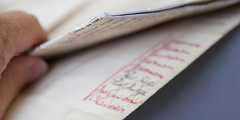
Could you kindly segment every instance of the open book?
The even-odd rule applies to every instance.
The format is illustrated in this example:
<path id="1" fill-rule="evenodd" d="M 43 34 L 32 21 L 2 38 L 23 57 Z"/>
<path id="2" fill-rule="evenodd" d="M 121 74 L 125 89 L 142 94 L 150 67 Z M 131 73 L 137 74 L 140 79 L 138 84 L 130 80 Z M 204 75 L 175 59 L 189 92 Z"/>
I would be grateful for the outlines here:
<path id="1" fill-rule="evenodd" d="M 240 0 L 175 0 L 161 1 L 143 0 L 140 2 L 136 0 L 124 0 L 120 1 L 100 0 L 79 1 L 53 0 L 27 0 L 14 4 L 10 5 L 4 9 L 18 9 L 28 11 L 38 16 L 42 24 L 50 35 L 50 40 L 34 50 L 32 54 L 37 56 L 50 57 L 66 53 L 120 36 L 135 32 L 154 25 L 181 17 L 215 10 L 208 14 L 203 14 L 184 19 L 180 19 L 170 23 L 162 24 L 157 28 L 143 32 L 139 32 L 131 36 L 119 38 L 112 42 L 108 42 L 92 48 L 83 50 L 71 55 L 68 55 L 58 60 L 54 61 L 50 72 L 43 80 L 24 92 L 16 101 L 13 105 L 5 119 L 8 120 L 107 120 L 120 120 L 125 118 L 141 105 L 157 91 L 165 85 L 187 67 L 210 47 L 240 23 Z"/>

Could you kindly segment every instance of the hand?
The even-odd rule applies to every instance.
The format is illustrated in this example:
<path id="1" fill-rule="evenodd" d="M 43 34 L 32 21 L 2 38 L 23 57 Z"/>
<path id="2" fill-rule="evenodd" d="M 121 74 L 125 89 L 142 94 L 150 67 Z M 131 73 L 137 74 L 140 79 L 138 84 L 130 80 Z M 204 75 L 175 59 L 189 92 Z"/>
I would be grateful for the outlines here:
<path id="1" fill-rule="evenodd" d="M 6 13 L 0 13 L 0 73 L 1 77 L 0 78 L 0 120 L 2 119 L 6 111 L 13 100 L 20 91 L 23 88 L 36 80 L 40 77 L 45 73 L 47 69 L 47 65 L 44 61 L 39 58 L 25 55 L 24 52 L 26 52 L 30 49 L 35 45 L 42 43 L 46 38 L 46 34 L 41 27 L 36 18 L 32 16 L 25 13 L 19 12 L 8 12 Z"/>

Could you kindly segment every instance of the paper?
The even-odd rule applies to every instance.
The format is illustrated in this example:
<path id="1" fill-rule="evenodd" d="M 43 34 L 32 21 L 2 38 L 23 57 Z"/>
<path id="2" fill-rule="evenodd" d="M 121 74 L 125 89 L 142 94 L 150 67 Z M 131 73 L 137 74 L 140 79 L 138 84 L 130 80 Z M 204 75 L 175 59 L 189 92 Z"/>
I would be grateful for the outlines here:
<path id="1" fill-rule="evenodd" d="M 159 8 L 164 8 L 164 9 L 176 6 L 189 4 L 202 2 L 209 1 L 213 1 L 211 0 L 173 0 L 163 1 L 147 0 L 143 0 L 140 2 L 137 0 L 123 0 L 119 1 L 111 0 L 76 0 L 40 0 L 42 1 L 36 0 L 1 0 L 1 6 L 8 9 L 9 10 L 22 10 L 28 12 L 37 16 L 42 24 L 47 30 L 52 28 L 60 19 L 65 19 L 68 15 L 74 13 L 72 12 L 82 13 L 83 10 L 80 8 L 91 7 L 91 4 L 93 4 L 97 5 L 96 9 L 92 9 L 89 13 L 90 15 L 92 11 L 93 12 L 96 13 L 94 17 L 96 17 L 100 10 L 102 13 L 107 12 L 121 12 L 123 13 L 132 11 L 151 10 Z M 154 2 L 156 4 L 151 4 Z"/>
<path id="2" fill-rule="evenodd" d="M 6 7 L 7 6 L 8 6 L 14 3 L 15 2 L 17 1 L 15 0 L 1 0 L 0 3 L 0 10 Z"/>
<path id="3" fill-rule="evenodd" d="M 144 0 L 127 0 L 114 1 L 108 0 L 80 0 L 76 1 L 58 0 L 30 0 L 18 1 L 16 0 L 16 3 L 8 6 L 6 10 L 23 10 L 37 16 L 43 26 L 48 33 L 50 40 L 33 51 L 32 55 L 44 57 L 52 57 L 73 51 L 106 41 L 110 39 L 132 33 L 152 26 L 161 23 L 182 17 L 218 9 L 238 3 L 240 0 L 166 0 L 168 1 Z"/>
<path id="4" fill-rule="evenodd" d="M 52 31 L 57 25 L 62 24 L 61 22 L 68 18 L 65 17 L 70 17 L 75 10 L 77 9 L 81 10 L 77 7 L 82 7 L 86 5 L 86 7 L 91 0 L 88 1 L 84 0 L 15 0 L 15 2 L 13 5 L 13 1 L 7 8 L 6 6 L 6 10 L 19 10 L 27 12 L 32 14 L 36 16 L 39 20 L 43 27 L 48 31 Z"/>
<path id="5" fill-rule="evenodd" d="M 66 53 L 95 44 L 120 36 L 121 36 L 135 32 L 151 26 L 181 17 L 196 14 L 229 6 L 240 2 L 239 0 L 223 0 L 213 1 L 205 3 L 199 4 L 193 4 L 197 1 L 183 1 L 173 0 L 166 2 L 161 1 L 159 4 L 147 1 L 140 1 L 147 4 L 138 3 L 140 4 L 134 6 L 134 0 L 132 2 L 120 1 L 117 7 L 116 4 L 117 2 L 106 1 L 110 3 L 108 4 L 103 0 L 102 3 L 96 3 L 87 9 L 88 12 L 81 12 L 76 18 L 69 21 L 62 27 L 55 31 L 57 35 L 53 36 L 62 35 L 59 37 L 55 37 L 48 42 L 35 49 L 32 54 L 38 56 L 50 57 Z M 78 24 L 79 26 L 75 31 L 65 34 L 68 30 L 68 32 L 74 29 Z M 99 5 L 107 6 L 99 9 Z M 124 4 L 126 6 L 121 8 Z M 100 12 L 103 14 L 99 16 Z M 114 4 L 116 7 L 115 9 Z M 110 6 L 113 5 L 113 7 Z"/>
<path id="6" fill-rule="evenodd" d="M 240 6 L 238 5 L 223 11 L 219 11 L 214 14 L 210 14 L 178 21 L 169 24 L 161 25 L 157 28 L 149 31 L 136 34 L 129 37 L 122 38 L 114 42 L 110 42 L 97 47 L 83 51 L 56 62 L 52 67 L 50 72 L 42 81 L 23 93 L 13 105 L 7 116 L 6 120 L 96 120 L 121 120 L 128 116 L 131 112 L 135 110 L 158 90 L 165 85 L 188 66 L 201 55 L 210 47 L 240 23 Z"/>

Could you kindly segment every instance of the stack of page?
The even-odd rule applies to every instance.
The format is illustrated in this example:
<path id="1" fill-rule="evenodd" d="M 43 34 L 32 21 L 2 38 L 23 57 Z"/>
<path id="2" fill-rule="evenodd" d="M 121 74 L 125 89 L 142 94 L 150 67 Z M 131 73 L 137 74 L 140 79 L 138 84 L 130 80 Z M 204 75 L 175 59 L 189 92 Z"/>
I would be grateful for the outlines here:
<path id="1" fill-rule="evenodd" d="M 37 16 L 44 27 L 49 34 L 49 40 L 32 51 L 32 55 L 49 58 L 59 57 L 52 64 L 50 72 L 41 81 L 22 93 L 12 106 L 5 119 L 8 120 L 112 120 L 121 120 L 125 118 L 151 97 L 155 93 L 181 72 L 225 35 L 240 23 L 240 0 L 169 0 L 165 1 L 143 0 L 123 0 L 119 1 L 103 0 L 81 0 L 77 1 L 57 0 L 25 0 L 23 1 L 9 2 L 0 9 L 5 10 L 23 10 L 31 13 Z M 161 24 L 154 28 L 139 32 L 138 31 L 157 25 Z M 96 46 L 86 49 L 82 49 L 93 45 Z M 179 19 L 187 16 L 192 16 L 183 19 Z M 78 50 L 73 54 L 68 53 Z M 107 42 L 103 41 L 113 40 L 115 41 Z M 98 44 L 102 41 L 105 44 Z"/>

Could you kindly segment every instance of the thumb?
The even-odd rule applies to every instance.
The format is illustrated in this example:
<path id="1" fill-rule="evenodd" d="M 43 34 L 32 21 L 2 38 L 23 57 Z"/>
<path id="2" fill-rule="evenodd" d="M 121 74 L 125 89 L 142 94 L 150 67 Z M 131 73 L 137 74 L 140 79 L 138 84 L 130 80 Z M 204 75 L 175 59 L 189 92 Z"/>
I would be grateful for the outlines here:
<path id="1" fill-rule="evenodd" d="M 45 62 L 40 59 L 35 57 L 23 56 L 21 57 L 17 57 L 15 58 L 11 61 L 6 69 L 3 74 L 2 79 L 0 79 L 0 120 L 2 118 L 8 107 L 19 92 L 22 88 L 29 84 L 33 82 L 40 77 L 46 72 L 47 68 L 47 66 Z"/>

